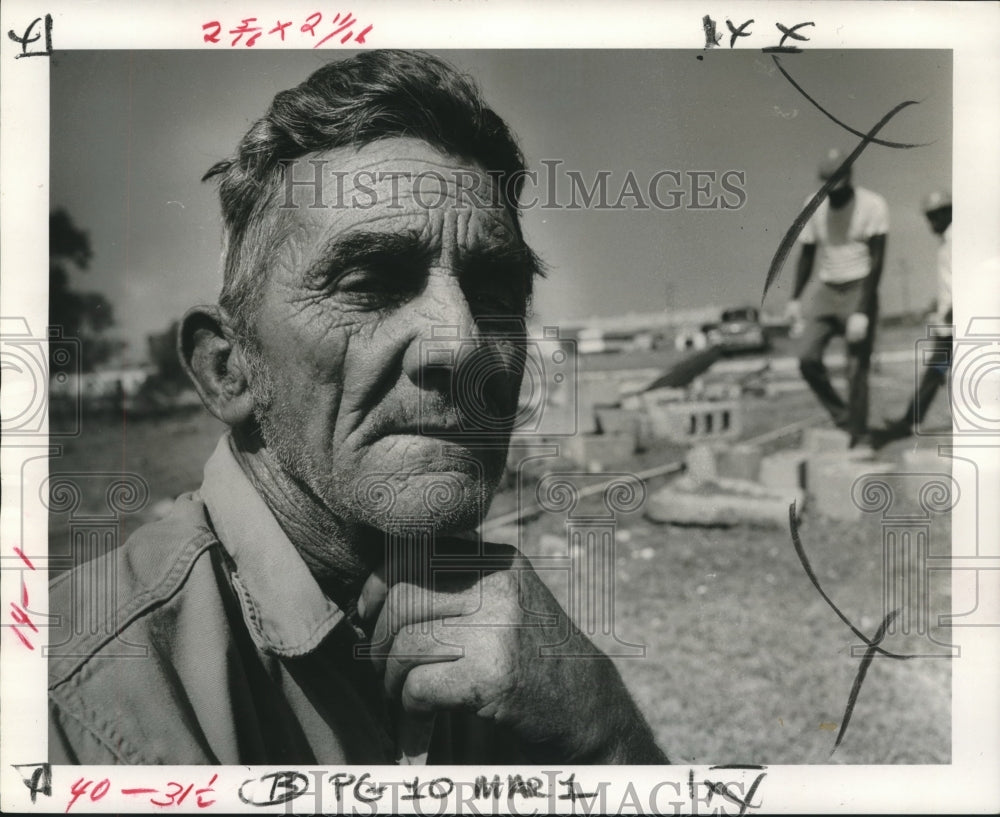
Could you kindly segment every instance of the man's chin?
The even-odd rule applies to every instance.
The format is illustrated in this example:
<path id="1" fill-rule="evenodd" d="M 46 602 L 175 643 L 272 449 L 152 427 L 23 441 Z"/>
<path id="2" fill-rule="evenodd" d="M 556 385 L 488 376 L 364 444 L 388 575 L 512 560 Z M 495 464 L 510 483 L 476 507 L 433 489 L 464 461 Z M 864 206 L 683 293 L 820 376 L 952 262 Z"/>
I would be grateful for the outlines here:
<path id="1" fill-rule="evenodd" d="M 420 528 L 437 535 L 451 535 L 476 528 L 487 514 L 500 474 L 488 474 L 474 467 L 464 469 L 453 469 L 430 472 L 408 473 L 402 472 L 370 473 L 359 479 L 354 486 L 351 516 L 355 521 L 376 529 L 391 532 L 406 528 Z"/>

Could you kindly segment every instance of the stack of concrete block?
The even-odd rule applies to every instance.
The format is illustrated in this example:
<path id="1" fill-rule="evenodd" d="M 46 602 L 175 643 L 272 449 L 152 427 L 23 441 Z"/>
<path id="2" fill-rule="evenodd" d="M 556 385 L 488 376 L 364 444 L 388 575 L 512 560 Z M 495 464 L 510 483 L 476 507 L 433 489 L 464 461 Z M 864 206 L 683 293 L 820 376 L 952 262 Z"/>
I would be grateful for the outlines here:
<path id="1" fill-rule="evenodd" d="M 653 521 L 708 526 L 727 526 L 746 524 L 783 527 L 788 523 L 789 505 L 794 501 L 799 512 L 804 504 L 803 491 L 774 490 L 757 482 L 761 459 L 760 449 L 751 445 L 724 446 L 717 444 L 699 444 L 690 448 L 685 460 L 686 470 L 685 475 L 651 496 L 646 509 L 647 516 Z"/>
<path id="2" fill-rule="evenodd" d="M 649 417 L 641 408 L 628 408 L 616 406 L 612 407 L 601 406 L 595 409 L 596 421 L 599 431 L 605 434 L 631 434 L 635 440 L 635 450 L 645 450 L 654 440 Z"/>
<path id="3" fill-rule="evenodd" d="M 736 444 L 720 447 L 717 456 L 717 469 L 720 475 L 735 479 L 757 481 L 759 477 L 762 460 L 762 456 L 759 447 L 749 444 Z"/>
<path id="4" fill-rule="evenodd" d="M 773 492 L 753 482 L 726 478 L 700 483 L 686 475 L 649 496 L 645 510 L 647 517 L 655 521 L 677 524 L 715 526 L 732 526 L 742 524 L 783 527 L 788 524 L 790 503 L 794 501 L 799 512 L 802 508 L 804 497 L 800 493 L 791 497 Z"/>
<path id="5" fill-rule="evenodd" d="M 805 486 L 808 490 L 812 506 L 820 514 L 828 518 L 844 521 L 856 521 L 862 519 L 862 510 L 855 505 L 852 496 L 852 489 L 856 480 L 867 474 L 880 474 L 898 470 L 893 464 L 874 460 L 870 451 L 849 449 L 850 436 L 847 432 L 829 428 L 809 428 L 804 431 L 801 452 L 805 460 Z"/>
<path id="6" fill-rule="evenodd" d="M 639 420 L 639 415 L 637 411 L 625 409 L 617 406 L 595 406 L 597 425 L 600 431 L 605 434 L 626 433 L 636 434 L 638 428 Z"/>
<path id="7" fill-rule="evenodd" d="M 762 460 L 760 448 L 751 444 L 724 445 L 717 443 L 700 443 L 689 448 L 685 459 L 686 471 L 688 475 L 700 481 L 723 479 L 754 482 L 758 481 Z"/>
<path id="8" fill-rule="evenodd" d="M 718 475 L 716 463 L 716 451 L 712 446 L 705 444 L 699 444 L 691 447 L 687 452 L 685 459 L 685 472 L 688 477 L 697 482 L 706 482 L 716 479 Z"/>
<path id="9" fill-rule="evenodd" d="M 597 431 L 597 411 L 599 407 L 617 404 L 621 398 L 623 387 L 628 391 L 634 390 L 636 385 L 650 382 L 659 372 L 655 369 L 623 369 L 619 370 L 582 371 L 577 374 L 576 382 L 575 407 L 578 431 L 586 433 Z"/>
<path id="10" fill-rule="evenodd" d="M 692 444 L 706 441 L 736 439 L 742 432 L 742 406 L 740 400 L 718 401 L 688 401 L 659 403 L 652 399 L 646 402 L 652 433 L 657 437 L 675 442 Z"/>
<path id="11" fill-rule="evenodd" d="M 800 449 L 780 451 L 761 459 L 759 478 L 762 485 L 775 490 L 797 490 L 807 488 L 806 472 L 807 454 Z"/>
<path id="12" fill-rule="evenodd" d="M 564 450 L 567 457 L 589 471 L 600 471 L 611 465 L 628 463 L 636 451 L 636 437 L 635 433 L 626 433 L 580 434 L 567 438 Z"/>

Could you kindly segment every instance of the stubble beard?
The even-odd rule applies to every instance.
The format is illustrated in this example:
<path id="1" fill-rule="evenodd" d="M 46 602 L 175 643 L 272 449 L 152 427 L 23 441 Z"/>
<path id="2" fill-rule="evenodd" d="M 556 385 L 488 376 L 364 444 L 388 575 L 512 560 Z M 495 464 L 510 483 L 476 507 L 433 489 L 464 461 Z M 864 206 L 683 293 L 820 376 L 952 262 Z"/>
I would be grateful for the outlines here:
<path id="1" fill-rule="evenodd" d="M 416 512 L 401 514 L 393 499 L 395 488 L 385 474 L 348 474 L 336 469 L 320 469 L 308 452 L 306 443 L 296 430 L 306 425 L 301 406 L 281 401 L 271 371 L 253 342 L 244 345 L 249 385 L 254 405 L 254 418 L 264 447 L 285 474 L 308 493 L 339 521 L 353 527 L 368 528 L 390 533 L 415 525 L 426 526 L 430 533 L 444 535 L 462 533 L 478 527 L 489 508 L 503 472 L 504 457 L 497 454 L 498 462 L 487 465 L 477 458 L 456 456 L 456 469 L 466 474 L 465 485 L 456 487 L 456 480 L 434 472 L 428 472 L 423 480 L 421 506 Z"/>

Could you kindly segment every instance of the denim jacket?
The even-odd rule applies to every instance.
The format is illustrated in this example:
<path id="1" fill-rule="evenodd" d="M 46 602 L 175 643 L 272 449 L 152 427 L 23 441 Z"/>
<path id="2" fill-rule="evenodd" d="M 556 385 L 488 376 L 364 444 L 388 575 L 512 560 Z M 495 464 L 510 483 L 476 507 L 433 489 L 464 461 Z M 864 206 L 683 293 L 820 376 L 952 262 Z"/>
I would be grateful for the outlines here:
<path id="1" fill-rule="evenodd" d="M 49 758 L 54 764 L 305 764 L 394 763 L 396 758 L 392 710 L 369 659 L 354 656 L 365 634 L 324 594 L 297 551 L 237 463 L 226 434 L 207 463 L 201 490 L 179 497 L 168 516 L 139 530 L 122 546 L 53 580 L 50 591 L 50 613 L 57 614 L 49 639 Z M 484 763 L 517 762 L 511 739 L 489 722 L 464 713 L 442 713 L 436 718 L 428 763 Z"/>

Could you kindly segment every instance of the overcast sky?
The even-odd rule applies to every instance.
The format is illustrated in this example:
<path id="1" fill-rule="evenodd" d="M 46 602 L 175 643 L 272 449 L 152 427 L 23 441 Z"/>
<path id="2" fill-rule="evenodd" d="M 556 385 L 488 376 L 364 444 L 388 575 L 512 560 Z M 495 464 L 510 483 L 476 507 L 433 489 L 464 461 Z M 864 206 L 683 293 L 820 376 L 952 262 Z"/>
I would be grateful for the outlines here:
<path id="1" fill-rule="evenodd" d="M 733 210 L 658 209 L 638 210 L 634 199 L 625 198 L 626 210 L 531 208 L 524 217 L 528 239 L 547 262 L 551 275 L 539 288 L 534 312 L 548 323 L 589 315 L 759 302 L 765 271 L 785 231 L 816 186 L 816 165 L 829 147 L 853 148 L 859 141 L 818 111 L 776 70 L 770 56 L 756 51 L 439 51 L 478 80 L 490 105 L 511 124 L 539 181 L 541 202 L 551 198 L 542 161 L 558 162 L 558 200 L 569 201 L 567 170 L 578 172 L 589 185 L 604 170 L 612 204 L 632 172 L 646 200 L 650 180 L 661 170 L 745 173 L 745 204 Z M 215 300 L 219 287 L 220 222 L 214 187 L 198 180 L 211 163 L 230 154 L 252 121 L 263 114 L 273 94 L 296 84 L 330 57 L 312 52 L 250 51 L 58 52 L 51 68 L 51 205 L 66 208 L 77 225 L 90 233 L 94 254 L 91 270 L 76 285 L 105 292 L 114 304 L 119 329 L 139 359 L 145 352 L 145 335 L 164 329 L 191 304 Z M 886 312 L 927 304 L 935 294 L 935 243 L 918 208 L 926 191 L 951 185 L 951 57 L 948 51 L 814 51 L 781 56 L 783 66 L 827 111 L 857 130 L 867 131 L 896 104 L 910 98 L 921 102 L 900 112 L 879 135 L 886 140 L 932 143 L 909 151 L 870 145 L 855 167 L 855 182 L 887 197 L 891 224 L 882 302 Z M 766 306 L 777 312 L 787 299 L 794 271 L 790 262 Z M 660 177 L 661 201 L 669 201 L 674 178 Z M 725 192 L 716 182 L 708 198 Z"/>

